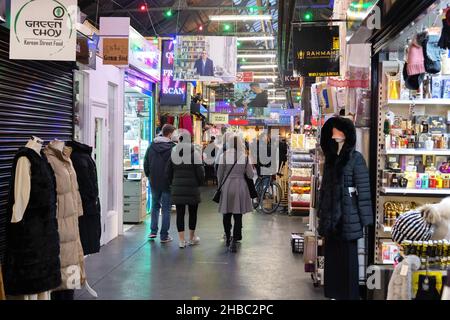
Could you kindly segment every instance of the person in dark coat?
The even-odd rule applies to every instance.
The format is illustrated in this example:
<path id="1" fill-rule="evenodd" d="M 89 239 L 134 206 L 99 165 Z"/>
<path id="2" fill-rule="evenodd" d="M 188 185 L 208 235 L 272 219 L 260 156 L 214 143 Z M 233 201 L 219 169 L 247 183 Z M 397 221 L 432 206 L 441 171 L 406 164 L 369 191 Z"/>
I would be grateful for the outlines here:
<path id="1" fill-rule="evenodd" d="M 161 208 L 162 210 L 162 222 L 160 234 L 161 243 L 169 242 L 173 240 L 169 235 L 170 221 L 171 199 L 170 189 L 168 177 L 165 173 L 165 169 L 170 158 L 172 149 L 175 145 L 171 138 L 175 130 L 175 127 L 169 124 L 165 124 L 162 129 L 162 135 L 155 138 L 153 142 L 149 147 L 146 152 L 144 160 L 144 170 L 145 174 L 149 179 L 152 195 L 151 224 L 151 231 L 149 238 L 152 240 L 157 237 L 158 230 L 159 214 Z"/>
<path id="2" fill-rule="evenodd" d="M 196 230 L 198 206 L 201 200 L 199 187 L 202 185 L 205 178 L 205 173 L 202 161 L 201 151 L 196 150 L 194 145 L 184 136 L 180 136 L 180 142 L 173 150 L 171 158 L 166 169 L 169 183 L 171 188 L 172 203 L 176 205 L 177 215 L 177 226 L 179 237 L 179 248 L 185 248 L 187 244 L 191 245 L 195 245 L 199 243 L 200 239 L 195 233 Z M 185 237 L 185 216 L 186 206 L 188 206 L 189 212 L 189 240 L 186 244 Z"/>
<path id="3" fill-rule="evenodd" d="M 79 217 L 79 225 L 80 239 L 82 244 L 84 255 L 94 254 L 100 251 L 101 225 L 101 210 L 97 177 L 97 171 L 95 161 L 91 158 L 92 151 L 92 147 L 75 141 L 70 141 L 65 144 L 72 149 L 70 157 L 77 175 L 77 179 L 79 186 L 79 190 L 82 201 L 83 211 L 83 215 Z"/>
<path id="4" fill-rule="evenodd" d="M 212 60 L 208 58 L 208 53 L 205 51 L 203 51 L 200 58 L 195 61 L 194 68 L 195 68 L 198 75 L 203 76 L 209 76 L 213 77 L 214 75 L 214 64 Z"/>
<path id="5" fill-rule="evenodd" d="M 318 232 L 326 240 L 324 249 L 325 261 L 324 280 L 326 297 L 340 300 L 359 299 L 359 274 L 357 248 L 357 240 L 363 237 L 363 228 L 373 223 L 373 215 L 370 188 L 369 173 L 363 156 L 355 150 L 356 138 L 356 131 L 352 120 L 340 117 L 333 117 L 326 122 L 322 130 L 320 143 L 325 156 L 325 163 L 319 201 L 319 208 L 318 212 L 319 222 Z"/>

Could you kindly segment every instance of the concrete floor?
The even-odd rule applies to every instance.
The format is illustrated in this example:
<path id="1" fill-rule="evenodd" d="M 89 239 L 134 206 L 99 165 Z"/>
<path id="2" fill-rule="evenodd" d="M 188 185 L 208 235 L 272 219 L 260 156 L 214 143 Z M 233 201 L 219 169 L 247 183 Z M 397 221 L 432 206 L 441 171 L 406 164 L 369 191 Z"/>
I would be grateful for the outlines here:
<path id="1" fill-rule="evenodd" d="M 221 215 L 217 213 L 217 205 L 211 201 L 212 189 L 205 189 L 202 195 L 203 201 L 200 206 L 197 229 L 202 242 L 197 246 L 179 250 L 176 231 L 175 214 L 172 214 L 171 234 L 175 241 L 161 245 L 158 238 L 155 242 L 147 240 L 149 229 L 149 221 L 133 227 L 123 235 L 101 248 L 101 253 L 86 258 L 86 268 L 89 284 L 100 296 L 96 299 L 183 300 L 200 299 L 204 300 L 281 299 L 324 299 L 322 288 L 314 288 L 309 274 L 305 273 L 302 256 L 291 252 L 290 241 L 290 232 L 302 232 L 305 228 L 301 217 L 292 217 L 281 214 L 267 215 L 256 213 L 244 215 L 243 241 L 236 254 L 226 251 L 222 237 L 223 231 Z M 76 299 L 95 299 L 83 290 L 76 293 Z"/>

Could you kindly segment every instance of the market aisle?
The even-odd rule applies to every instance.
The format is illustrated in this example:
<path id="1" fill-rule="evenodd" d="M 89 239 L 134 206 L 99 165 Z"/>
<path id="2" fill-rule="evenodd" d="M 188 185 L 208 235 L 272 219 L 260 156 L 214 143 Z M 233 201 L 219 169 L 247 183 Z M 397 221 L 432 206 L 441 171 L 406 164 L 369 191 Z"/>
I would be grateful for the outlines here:
<path id="1" fill-rule="evenodd" d="M 198 229 L 201 242 L 199 246 L 179 249 L 177 240 L 167 244 L 161 244 L 159 240 L 152 242 L 147 240 L 149 229 L 149 223 L 135 226 L 123 236 L 116 239 L 101 249 L 101 253 L 87 258 L 86 263 L 89 282 L 99 295 L 99 299 L 288 299 L 323 299 L 322 290 L 314 288 L 309 274 L 304 273 L 302 255 L 292 255 L 290 244 L 290 233 L 303 231 L 301 218 L 276 215 L 249 214 L 244 217 L 243 241 L 237 254 L 227 252 L 222 237 L 223 231 L 221 217 L 216 211 L 216 204 L 207 200 L 212 198 L 212 189 L 207 189 L 201 194 L 204 202 L 200 205 L 198 223 Z M 176 240 L 175 214 L 172 214 L 171 235 Z M 78 299 L 93 299 L 84 291 L 78 295 Z"/>

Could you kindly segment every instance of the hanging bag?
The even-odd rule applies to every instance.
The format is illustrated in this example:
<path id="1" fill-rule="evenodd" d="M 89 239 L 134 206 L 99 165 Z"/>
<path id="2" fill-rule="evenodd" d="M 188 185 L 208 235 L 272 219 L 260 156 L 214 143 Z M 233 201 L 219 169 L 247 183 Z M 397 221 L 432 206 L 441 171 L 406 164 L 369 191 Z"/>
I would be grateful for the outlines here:
<path id="1" fill-rule="evenodd" d="M 424 55 L 424 59 L 425 69 L 427 73 L 434 74 L 441 72 L 441 55 L 442 49 L 438 46 L 439 36 L 430 34 L 428 35 L 422 35 L 423 40 L 422 44 Z"/>
<path id="2" fill-rule="evenodd" d="M 244 172 L 244 176 L 249 192 L 251 200 L 252 199 L 258 198 L 258 194 L 254 183 L 253 179 L 249 178 L 246 174 L 246 170 L 248 163 L 248 158 L 247 156 Z"/>
<path id="3" fill-rule="evenodd" d="M 221 194 L 221 190 L 224 184 L 228 178 L 235 166 L 237 162 L 237 159 L 236 162 L 235 162 L 226 176 L 223 180 L 218 188 L 215 193 L 213 197 L 213 201 L 217 203 L 220 203 Z"/>

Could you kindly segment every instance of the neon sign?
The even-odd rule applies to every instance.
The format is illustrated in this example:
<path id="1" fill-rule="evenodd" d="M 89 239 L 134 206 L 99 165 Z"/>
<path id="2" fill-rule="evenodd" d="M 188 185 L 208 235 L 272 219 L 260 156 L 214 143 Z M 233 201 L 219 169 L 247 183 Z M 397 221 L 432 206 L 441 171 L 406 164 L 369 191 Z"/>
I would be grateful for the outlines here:
<path id="1" fill-rule="evenodd" d="M 173 76 L 174 66 L 174 44 L 172 40 L 166 40 L 162 42 L 162 53 L 161 81 L 160 104 L 163 105 L 182 105 L 186 104 L 186 100 L 187 88 L 186 82 L 182 81 L 174 80 Z"/>

